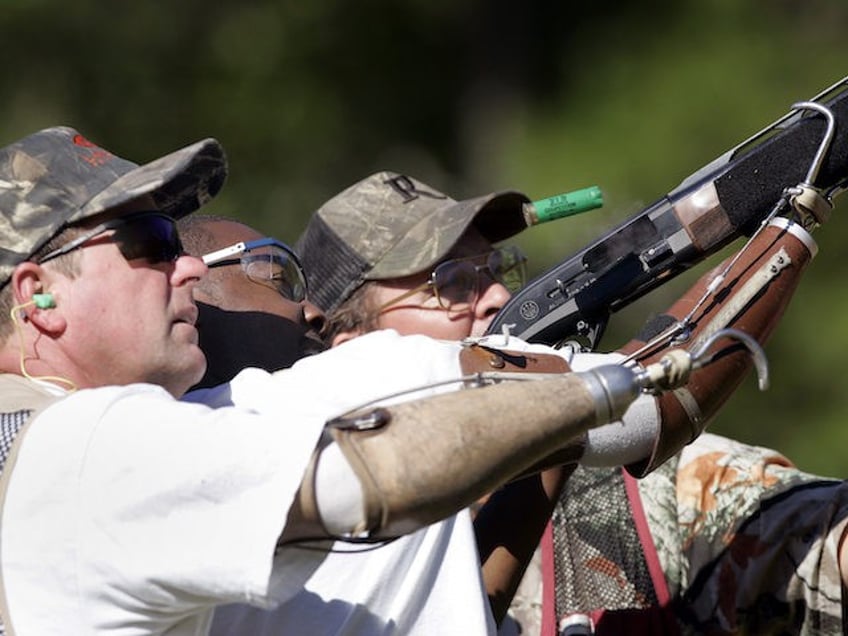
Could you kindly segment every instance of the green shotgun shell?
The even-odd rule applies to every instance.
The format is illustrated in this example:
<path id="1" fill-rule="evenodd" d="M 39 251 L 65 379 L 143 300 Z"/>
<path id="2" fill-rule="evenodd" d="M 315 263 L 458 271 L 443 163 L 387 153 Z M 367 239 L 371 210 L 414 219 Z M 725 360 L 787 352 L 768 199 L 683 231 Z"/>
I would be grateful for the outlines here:
<path id="1" fill-rule="evenodd" d="M 524 214 L 527 225 L 531 226 L 568 216 L 576 215 L 603 206 L 603 194 L 598 186 L 589 187 L 524 204 Z"/>

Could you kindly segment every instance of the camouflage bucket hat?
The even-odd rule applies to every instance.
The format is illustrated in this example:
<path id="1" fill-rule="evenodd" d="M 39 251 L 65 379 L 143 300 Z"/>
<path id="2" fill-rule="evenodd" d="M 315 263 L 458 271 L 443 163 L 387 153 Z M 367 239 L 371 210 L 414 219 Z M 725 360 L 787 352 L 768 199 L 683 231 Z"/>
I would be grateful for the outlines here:
<path id="1" fill-rule="evenodd" d="M 40 131 L 0 149 L 0 229 L 3 233 L 0 248 L 0 289 L 8 282 L 16 265 L 26 260 L 67 226 L 147 195 L 151 196 L 158 210 L 177 218 L 193 212 L 217 194 L 226 178 L 227 168 L 224 150 L 215 139 L 205 139 L 141 166 L 116 156 L 92 143 L 71 127 L 56 127 Z"/>
<path id="2" fill-rule="evenodd" d="M 527 228 L 522 206 L 530 200 L 520 192 L 504 191 L 466 200 L 458 201 L 411 177 L 391 172 L 379 172 L 353 185 L 327 202 L 314 214 L 295 246 L 307 274 L 311 301 L 326 312 L 332 311 L 367 280 L 382 280 L 407 276 L 427 270 L 445 257 L 472 223 L 492 244 L 505 239 Z"/>

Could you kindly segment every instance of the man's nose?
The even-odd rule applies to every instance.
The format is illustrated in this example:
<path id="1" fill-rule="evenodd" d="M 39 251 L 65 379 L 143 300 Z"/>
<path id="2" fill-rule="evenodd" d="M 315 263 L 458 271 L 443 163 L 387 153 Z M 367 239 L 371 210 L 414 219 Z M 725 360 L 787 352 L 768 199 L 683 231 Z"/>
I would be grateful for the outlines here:
<path id="1" fill-rule="evenodd" d="M 501 308 L 508 302 L 511 297 L 511 293 L 503 284 L 481 276 L 480 284 L 486 286 L 481 289 L 477 302 L 474 307 L 474 314 L 475 322 L 482 323 L 479 329 L 474 330 L 479 332 L 472 335 L 482 335 L 482 333 Z"/>
<path id="2" fill-rule="evenodd" d="M 189 281 L 196 282 L 205 276 L 208 272 L 208 268 L 201 258 L 187 254 L 181 254 L 176 261 L 171 276 L 171 281 L 174 286 L 179 286 Z"/>
<path id="3" fill-rule="evenodd" d="M 303 300 L 302 305 L 305 320 L 316 333 L 320 334 L 325 326 L 326 320 L 326 316 L 322 310 L 308 300 Z"/>

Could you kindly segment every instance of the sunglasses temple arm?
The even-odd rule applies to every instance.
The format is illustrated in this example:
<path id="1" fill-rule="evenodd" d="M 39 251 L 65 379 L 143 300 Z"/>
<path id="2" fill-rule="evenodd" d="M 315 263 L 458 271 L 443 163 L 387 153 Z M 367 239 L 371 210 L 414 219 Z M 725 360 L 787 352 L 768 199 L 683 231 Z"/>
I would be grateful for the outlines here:
<path id="1" fill-rule="evenodd" d="M 211 252 L 201 257 L 206 266 L 234 255 L 240 254 L 244 252 L 246 247 L 244 242 L 240 242 L 226 248 Z"/>
<path id="2" fill-rule="evenodd" d="M 431 279 L 427 282 L 410 290 L 388 301 L 377 308 L 377 313 L 381 312 L 385 309 L 431 286 L 438 297 L 438 295 L 435 286 Z"/>

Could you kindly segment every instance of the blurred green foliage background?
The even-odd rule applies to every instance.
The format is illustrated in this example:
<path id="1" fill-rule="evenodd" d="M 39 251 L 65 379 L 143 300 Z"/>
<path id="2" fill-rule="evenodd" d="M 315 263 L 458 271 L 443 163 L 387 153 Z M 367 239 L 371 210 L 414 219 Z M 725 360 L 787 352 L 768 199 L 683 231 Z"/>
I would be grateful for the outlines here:
<path id="1" fill-rule="evenodd" d="M 848 5 L 842 0 L 646 0 L 639 3 L 481 0 L 407 0 L 403 2 L 320 0 L 196 0 L 139 2 L 3 0 L 0 45 L 6 79 L 0 86 L 0 142 L 11 141 L 45 126 L 68 124 L 120 155 L 143 162 L 202 137 L 217 136 L 229 152 L 230 181 L 209 211 L 241 219 L 293 243 L 313 209 L 349 184 L 381 168 L 407 172 L 459 198 L 515 187 L 536 199 L 594 184 L 604 189 L 605 207 L 588 215 L 529 230 L 518 240 L 531 255 L 533 274 L 541 272 L 676 186 L 683 178 L 785 113 L 793 102 L 813 96 L 848 73 Z M 840 285 L 847 275 L 848 204 L 842 203 L 817 237 L 821 248 L 768 350 L 773 387 L 762 394 L 750 378 L 711 430 L 782 450 L 805 469 L 845 478 L 848 443 L 848 400 L 840 359 L 848 341 L 848 302 Z M 709 262 L 616 315 L 603 344 L 613 349 L 631 336 L 652 311 L 664 309 Z"/>

